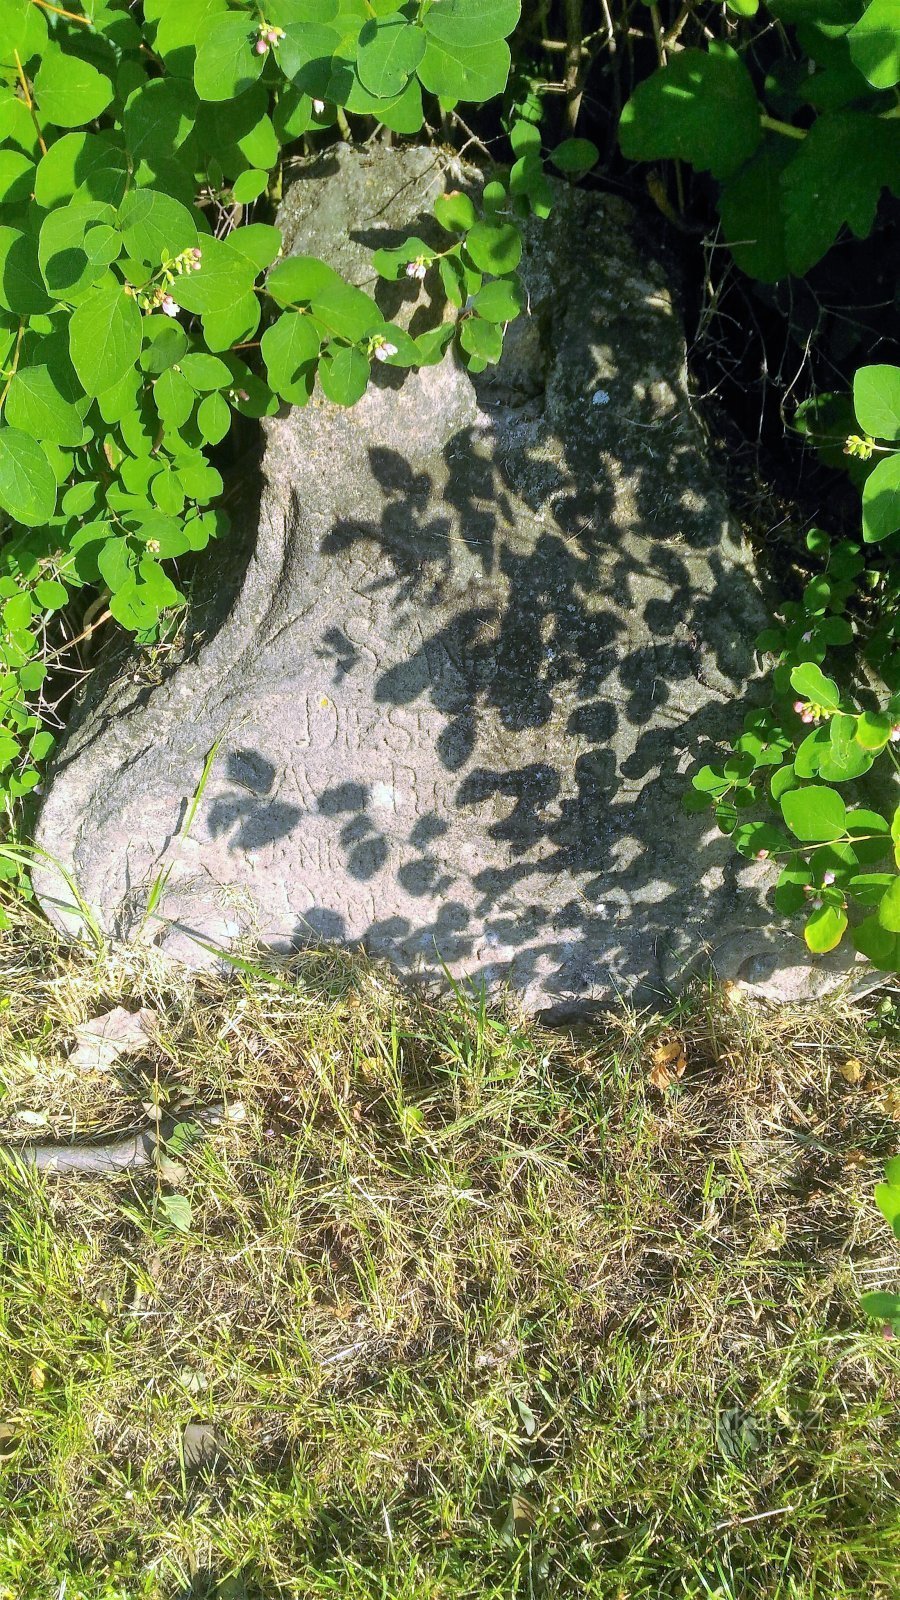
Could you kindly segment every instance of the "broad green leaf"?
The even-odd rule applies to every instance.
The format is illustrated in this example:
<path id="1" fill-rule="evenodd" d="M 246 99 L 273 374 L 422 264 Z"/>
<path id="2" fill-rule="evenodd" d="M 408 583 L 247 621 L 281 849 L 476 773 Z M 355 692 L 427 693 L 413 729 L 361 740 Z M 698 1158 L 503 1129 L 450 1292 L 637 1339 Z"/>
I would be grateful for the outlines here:
<path id="1" fill-rule="evenodd" d="M 47 47 L 47 24 L 44 12 L 28 0 L 0 0 L 0 65 L 11 68 L 15 71 L 17 53 L 23 65 Z"/>
<path id="2" fill-rule="evenodd" d="M 436 0 L 425 13 L 424 26 L 430 37 L 446 45 L 473 48 L 510 37 L 518 22 L 521 9 L 520 0 L 491 0 L 486 5 L 485 0 Z"/>
<path id="3" fill-rule="evenodd" d="M 804 939 L 809 949 L 815 953 L 825 953 L 837 947 L 848 925 L 847 914 L 837 906 L 824 905 L 812 911 L 806 922 L 804 929 Z"/>
<path id="4" fill-rule="evenodd" d="M 379 98 L 391 98 L 400 94 L 417 67 L 426 48 L 426 36 L 422 29 L 396 14 L 373 18 L 365 23 L 359 35 L 356 69 L 364 87 Z"/>
<path id="5" fill-rule="evenodd" d="M 832 679 L 826 677 L 814 663 L 805 663 L 791 670 L 790 681 L 792 686 L 802 698 L 809 701 L 825 710 L 832 711 L 837 710 L 840 702 L 840 693 L 836 684 Z"/>
<path id="6" fill-rule="evenodd" d="M 101 578 L 113 594 L 130 580 L 132 572 L 132 559 L 129 545 L 126 539 L 117 537 L 109 540 L 98 554 L 97 563 Z"/>
<path id="7" fill-rule="evenodd" d="M 141 357 L 141 368 L 151 376 L 157 375 L 178 362 L 188 349 L 188 336 L 177 321 L 161 314 L 145 316 L 143 322 L 144 346 Z"/>
<path id="8" fill-rule="evenodd" d="M 525 293 L 520 279 L 515 274 L 511 277 L 494 279 L 483 286 L 473 298 L 473 308 L 480 316 L 491 322 L 506 322 L 518 316 L 525 307 Z"/>
<path id="9" fill-rule="evenodd" d="M 865 956 L 880 970 L 891 972 L 900 971 L 900 935 L 893 933 L 881 926 L 876 915 L 870 915 L 854 930 L 853 941 L 856 949 Z"/>
<path id="10" fill-rule="evenodd" d="M 135 163 L 145 156 L 151 159 L 162 150 L 175 151 L 182 145 L 194 126 L 198 108 L 197 98 L 190 83 L 173 77 L 150 79 L 129 97 L 122 116 L 122 126 L 128 150 Z"/>
<path id="11" fill-rule="evenodd" d="M 19 369 L 11 381 L 5 408 L 6 419 L 10 424 L 33 437 L 63 446 L 76 447 L 82 443 L 85 433 L 82 413 L 67 394 L 61 391 L 54 371 L 47 364 L 28 364 Z"/>
<path id="12" fill-rule="evenodd" d="M 103 171 L 111 162 L 117 164 L 125 159 L 116 135 L 105 132 L 95 133 L 73 132 L 66 134 L 51 146 L 38 164 L 35 182 L 35 199 L 42 208 L 49 209 L 72 198 L 78 188 L 83 185 L 90 186 L 91 174 Z"/>
<path id="13" fill-rule="evenodd" d="M 848 34 L 847 39 L 853 62 L 876 89 L 889 89 L 900 81 L 900 15 L 896 0 L 869 0 L 866 10 Z"/>
<path id="14" fill-rule="evenodd" d="M 883 749 L 890 739 L 894 719 L 887 713 L 878 713 L 862 712 L 857 719 L 855 736 L 860 745 L 867 750 L 877 751 Z"/>
<path id="15" fill-rule="evenodd" d="M 465 248 L 474 265 L 483 271 L 495 274 L 508 274 L 517 267 L 522 254 L 522 239 L 520 230 L 512 224 L 501 222 L 478 222 L 466 235 Z"/>
<path id="16" fill-rule="evenodd" d="M 885 1291 L 870 1291 L 860 1295 L 860 1306 L 867 1315 L 888 1321 L 893 1321 L 900 1317 L 900 1295 Z"/>
<path id="17" fill-rule="evenodd" d="M 851 781 L 865 774 L 873 766 L 874 754 L 860 745 L 856 739 L 856 718 L 851 715 L 836 714 L 830 720 L 828 727 L 828 745 L 822 751 L 818 772 L 825 781 L 841 783 Z"/>
<path id="18" fill-rule="evenodd" d="M 232 185 L 232 194 L 235 201 L 242 205 L 250 204 L 261 196 L 265 191 L 269 181 L 267 172 L 254 169 L 247 169 L 239 175 Z"/>
<path id="19" fill-rule="evenodd" d="M 288 25 L 278 50 L 278 62 L 288 81 L 298 90 L 313 98 L 323 100 L 327 99 L 332 70 L 332 61 L 342 42 L 342 33 L 336 28 L 312 21 Z"/>
<path id="20" fill-rule="evenodd" d="M 158 21 L 154 50 L 165 60 L 168 72 L 182 79 L 192 79 L 197 41 L 206 24 L 215 16 L 223 19 L 228 15 L 226 0 L 165 0 L 164 4 L 152 8 Z"/>
<path id="21" fill-rule="evenodd" d="M 719 178 L 727 178 L 754 154 L 761 137 L 760 108 L 747 66 L 735 52 L 725 45 L 710 46 L 709 53 L 690 48 L 678 52 L 649 78 L 640 83 L 623 110 L 619 130 L 621 149 L 628 159 L 649 160 L 665 157 L 681 158 Z"/>
<path id="22" fill-rule="evenodd" d="M 204 338 L 209 349 L 215 351 L 226 351 L 239 342 L 252 339 L 257 329 L 260 318 L 260 305 L 256 295 L 250 290 L 239 296 L 224 309 L 205 311 L 202 316 Z"/>
<path id="23" fill-rule="evenodd" d="M 261 349 L 271 386 L 289 400 L 293 398 L 292 390 L 301 381 L 303 369 L 318 359 L 320 344 L 320 332 L 309 315 L 295 311 L 286 311 L 262 334 Z"/>
<path id="24" fill-rule="evenodd" d="M 859 367 L 854 375 L 853 390 L 854 408 L 857 420 L 864 432 L 877 438 L 893 442 L 900 441 L 900 367 L 883 364 Z"/>
<path id="25" fill-rule="evenodd" d="M 142 341 L 142 317 L 135 300 L 126 293 L 122 285 L 111 278 L 91 292 L 76 308 L 72 315 L 69 331 L 69 346 L 72 363 L 86 394 L 99 395 L 116 385 L 139 360 Z"/>
<path id="26" fill-rule="evenodd" d="M 791 916 L 808 904 L 808 897 L 804 890 L 812 886 L 813 880 L 812 874 L 805 864 L 801 863 L 796 865 L 791 865 L 783 869 L 774 890 L 773 899 L 776 910 L 782 915 Z"/>
<path id="27" fill-rule="evenodd" d="M 219 357 L 202 351 L 187 353 L 180 363 L 180 372 L 196 391 L 203 392 L 231 387 L 231 373 L 225 362 Z"/>
<path id="28" fill-rule="evenodd" d="M 484 320 L 477 316 L 465 316 L 459 324 L 459 333 L 460 343 L 463 349 L 487 364 L 494 364 L 501 358 L 503 346 L 503 330 L 496 322 Z"/>
<path id="29" fill-rule="evenodd" d="M 301 254 L 288 256 L 275 265 L 270 272 L 266 281 L 266 290 L 280 307 L 308 304 L 316 294 L 340 277 L 331 267 L 317 258 Z"/>
<path id="30" fill-rule="evenodd" d="M 793 834 L 802 841 L 823 842 L 838 839 L 844 834 L 846 825 L 846 807 L 841 797 L 832 789 L 819 785 L 811 785 L 789 790 L 781 796 L 780 806 L 785 822 Z"/>
<path id="31" fill-rule="evenodd" d="M 441 226 L 449 232 L 464 234 L 477 222 L 477 214 L 474 205 L 469 195 L 455 189 L 439 196 L 434 203 L 434 215 Z"/>
<path id="32" fill-rule="evenodd" d="M 253 223 L 236 228 L 229 237 L 228 242 L 230 249 L 244 259 L 253 267 L 256 274 L 267 269 L 278 256 L 282 243 L 281 230 L 276 226 L 260 223 Z"/>
<path id="33" fill-rule="evenodd" d="M 767 283 L 774 283 L 788 274 L 788 267 L 784 237 L 783 199 L 780 178 L 793 153 L 792 143 L 788 138 L 771 136 L 748 161 L 723 183 L 718 204 L 723 231 L 737 265 L 750 276 Z"/>
<path id="34" fill-rule="evenodd" d="M 39 266 L 36 239 L 33 235 L 0 224 L 0 307 L 21 316 L 32 316 L 52 309 L 53 303 L 47 292 Z"/>
<path id="35" fill-rule="evenodd" d="M 188 209 L 175 199 L 152 188 L 131 189 L 122 201 L 118 213 L 118 224 L 122 232 L 128 256 L 155 269 L 165 260 L 171 260 L 186 250 L 198 246 L 198 234 L 195 221 Z"/>
<path id="36" fill-rule="evenodd" d="M 844 224 L 859 238 L 865 238 L 871 230 L 883 185 L 900 192 L 900 124 L 883 121 L 854 110 L 819 116 L 781 175 L 785 224 L 786 258 L 791 271 L 799 276 L 809 271 L 831 246 Z"/>
<path id="37" fill-rule="evenodd" d="M 110 79 L 89 62 L 53 46 L 47 49 L 42 56 L 41 65 L 34 80 L 34 94 L 41 120 L 63 128 L 75 128 L 91 122 L 103 112 L 113 99 L 114 87 Z"/>
<path id="38" fill-rule="evenodd" d="M 24 152 L 11 148 L 0 148 L 0 205 L 7 205 L 29 200 L 32 195 L 36 168 L 34 163 Z"/>
<path id="39" fill-rule="evenodd" d="M 310 302 L 313 315 L 331 333 L 355 342 L 365 339 L 380 326 L 384 319 L 383 314 L 372 298 L 334 274 L 334 279 L 318 290 Z"/>
<path id="40" fill-rule="evenodd" d="M 341 406 L 351 406 L 361 397 L 367 387 L 370 369 L 369 363 L 359 350 L 344 348 L 323 355 L 319 365 L 319 378 L 322 389 L 328 399 Z"/>
<path id="41" fill-rule="evenodd" d="M 230 311 L 238 300 L 251 290 L 256 276 L 255 266 L 231 246 L 230 241 L 216 239 L 204 236 L 201 247 L 202 255 L 200 270 L 183 276 L 178 280 L 175 292 L 177 303 L 189 311 L 200 313 Z"/>
<path id="42" fill-rule="evenodd" d="M 868 542 L 878 542 L 888 537 L 900 529 L 900 450 L 879 460 L 877 464 L 866 480 L 862 500 L 862 516 L 863 538 Z"/>
<path id="43" fill-rule="evenodd" d="M 228 433 L 231 423 L 231 410 L 228 403 L 220 393 L 215 392 L 205 395 L 197 410 L 197 424 L 204 439 L 212 445 L 218 444 Z"/>
<path id="44" fill-rule="evenodd" d="M 57 495 L 56 477 L 47 455 L 39 441 L 19 429 L 4 425 L 0 430 L 0 506 L 16 521 L 26 526 L 40 526 L 49 521 L 55 511 Z"/>
<path id="45" fill-rule="evenodd" d="M 900 877 L 895 877 L 880 902 L 877 914 L 877 918 L 881 927 L 895 934 L 900 933 Z"/>
<path id="46" fill-rule="evenodd" d="M 571 137 L 563 141 L 551 152 L 550 159 L 557 169 L 569 175 L 580 176 L 590 170 L 599 160 L 599 151 L 596 145 L 588 139 Z"/>
<path id="47" fill-rule="evenodd" d="M 74 200 L 49 212 L 42 223 L 38 241 L 38 261 L 48 292 L 52 297 L 75 301 L 106 275 L 106 268 L 121 254 L 122 240 L 114 226 L 115 212 L 111 207 L 99 202 Z"/>
<path id="48" fill-rule="evenodd" d="M 201 25 L 197 39 L 194 84 L 197 94 L 202 100 L 220 102 L 235 99 L 252 87 L 260 75 L 266 58 L 255 51 L 256 33 L 255 19 L 250 12 L 243 11 L 211 16 Z"/>
<path id="49" fill-rule="evenodd" d="M 166 425 L 167 429 L 179 430 L 191 415 L 196 397 L 195 392 L 180 371 L 171 366 L 159 376 L 154 385 L 153 395 L 160 418 Z"/>
<path id="50" fill-rule="evenodd" d="M 421 260 L 426 264 L 430 264 L 434 256 L 434 250 L 418 236 L 409 236 L 399 247 L 378 249 L 373 252 L 372 264 L 378 274 L 389 281 L 394 281 L 407 277 L 407 267 L 414 261 Z"/>
<path id="51" fill-rule="evenodd" d="M 511 63 L 509 46 L 502 39 L 472 48 L 465 48 L 430 36 L 417 72 L 422 85 L 447 103 L 462 99 L 478 103 L 491 99 L 505 91 Z"/>

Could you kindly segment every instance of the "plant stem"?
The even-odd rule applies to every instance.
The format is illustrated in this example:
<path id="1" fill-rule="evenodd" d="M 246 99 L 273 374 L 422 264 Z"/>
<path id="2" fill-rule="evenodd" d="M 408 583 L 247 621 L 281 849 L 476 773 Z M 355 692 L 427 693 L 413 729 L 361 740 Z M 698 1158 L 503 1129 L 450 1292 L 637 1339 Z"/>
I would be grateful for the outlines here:
<path id="1" fill-rule="evenodd" d="M 566 47 L 564 85 L 566 96 L 565 122 L 569 134 L 574 134 L 582 97 L 580 83 L 583 24 L 583 0 L 565 0 L 565 13 Z"/>
<path id="2" fill-rule="evenodd" d="M 761 127 L 798 140 L 803 140 L 807 135 L 807 130 L 801 129 L 780 119 L 772 118 L 765 114 L 760 114 L 760 121 Z"/>
<path id="3" fill-rule="evenodd" d="M 0 410 L 2 408 L 18 366 L 22 341 L 25 329 L 25 323 L 20 320 L 13 357 L 12 365 L 7 375 L 3 389 L 0 393 Z"/>
<path id="4" fill-rule="evenodd" d="M 51 0 L 31 0 L 31 2 L 47 10 L 73 21 L 88 27 L 92 26 L 91 19 L 81 14 L 77 14 L 51 3 Z"/>
<path id="5" fill-rule="evenodd" d="M 18 50 L 14 49 L 14 57 L 17 71 L 21 84 L 26 105 L 32 119 L 41 151 L 43 155 L 47 155 L 47 148 L 37 116 L 27 79 L 21 61 Z"/>

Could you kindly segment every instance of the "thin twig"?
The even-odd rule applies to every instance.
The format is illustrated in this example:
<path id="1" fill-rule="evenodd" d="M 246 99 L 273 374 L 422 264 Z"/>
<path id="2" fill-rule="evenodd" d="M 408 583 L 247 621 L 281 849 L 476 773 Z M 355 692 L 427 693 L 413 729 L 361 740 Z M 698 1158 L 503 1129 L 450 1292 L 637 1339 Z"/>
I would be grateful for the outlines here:
<path id="1" fill-rule="evenodd" d="M 14 58 L 26 105 L 32 119 L 41 151 L 43 155 L 47 155 L 47 146 L 44 140 L 35 109 L 34 104 L 18 50 L 14 49 Z"/>

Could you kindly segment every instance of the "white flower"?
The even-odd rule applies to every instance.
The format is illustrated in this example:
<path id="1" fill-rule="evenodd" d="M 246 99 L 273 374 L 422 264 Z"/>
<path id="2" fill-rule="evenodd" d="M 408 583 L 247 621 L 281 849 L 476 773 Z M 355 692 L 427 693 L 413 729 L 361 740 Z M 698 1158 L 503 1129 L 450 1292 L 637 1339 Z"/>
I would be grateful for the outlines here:
<path id="1" fill-rule="evenodd" d="M 377 337 L 373 342 L 372 353 L 377 361 L 384 362 L 398 353 L 398 347 L 383 337 Z"/>
<path id="2" fill-rule="evenodd" d="M 592 404 L 596 406 L 604 406 L 610 403 L 610 394 L 605 390 L 599 389 L 592 395 Z"/>
<path id="3" fill-rule="evenodd" d="M 167 294 L 163 298 L 160 304 L 160 310 L 169 317 L 177 317 L 181 309 L 172 296 Z"/>
<path id="4" fill-rule="evenodd" d="M 407 263 L 405 270 L 408 277 L 412 279 L 423 280 L 426 274 L 429 263 L 426 258 L 420 255 Z"/>
<path id="5" fill-rule="evenodd" d="M 325 110 L 325 102 L 320 99 L 313 99 L 313 109 L 316 115 L 322 115 Z"/>

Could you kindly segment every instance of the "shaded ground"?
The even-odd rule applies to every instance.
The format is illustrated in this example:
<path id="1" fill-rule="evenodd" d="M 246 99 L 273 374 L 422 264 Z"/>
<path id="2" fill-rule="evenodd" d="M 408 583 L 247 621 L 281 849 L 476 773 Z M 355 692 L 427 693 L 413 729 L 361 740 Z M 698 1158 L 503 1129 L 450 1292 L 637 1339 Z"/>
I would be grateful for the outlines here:
<path id="1" fill-rule="evenodd" d="M 643 1019 L 621 1008 L 583 1039 L 526 1026 L 461 996 L 434 1007 L 417 1006 L 376 969 L 342 957 L 306 955 L 273 975 L 173 981 L 137 958 L 62 949 L 40 924 L 15 928 L 4 951 L 0 1043 L 3 1137 L 9 1140 L 120 1130 L 146 1118 L 146 1107 L 229 1100 L 232 1120 L 162 1173 L 90 1182 L 27 1179 L 3 1164 L 0 1307 L 0 1593 L 106 1600 L 127 1596 L 370 1597 L 451 1600 L 480 1596 L 705 1597 L 887 1596 L 900 1576 L 897 1391 L 900 1356 L 857 1309 L 860 1288 L 896 1285 L 900 1257 L 870 1198 L 884 1158 L 897 1148 L 900 1056 L 888 1016 L 849 1007 L 770 1012 L 725 995 L 696 997 L 668 1016 Z M 76 1025 L 120 1002 L 158 1012 L 154 1043 L 125 1064 L 76 1068 L 70 1053 Z M 687 1070 L 663 1093 L 649 1077 L 680 1047 Z"/>

